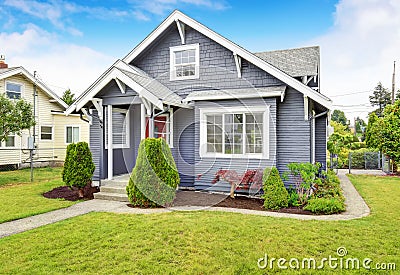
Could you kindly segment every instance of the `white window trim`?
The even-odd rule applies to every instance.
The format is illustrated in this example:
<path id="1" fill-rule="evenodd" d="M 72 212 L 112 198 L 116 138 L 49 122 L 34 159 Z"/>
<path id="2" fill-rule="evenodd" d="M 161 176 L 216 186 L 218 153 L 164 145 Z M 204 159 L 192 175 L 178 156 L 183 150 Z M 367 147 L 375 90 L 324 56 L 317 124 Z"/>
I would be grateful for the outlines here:
<path id="1" fill-rule="evenodd" d="M 174 137 L 173 132 L 174 126 L 174 122 L 173 115 L 174 117 L 173 111 L 171 108 L 169 111 L 169 114 L 162 114 L 156 117 L 155 119 L 158 117 L 167 117 L 166 121 L 167 127 L 167 132 L 169 132 L 169 137 L 168 144 L 170 148 L 174 148 Z M 145 115 L 145 118 L 149 118 L 151 116 Z M 147 126 L 145 122 L 145 128 Z M 144 130 L 144 132 L 146 132 L 146 128 Z"/>
<path id="2" fill-rule="evenodd" d="M 46 142 L 50 142 L 54 140 L 54 127 L 53 125 L 49 125 L 43 124 L 45 125 L 40 125 L 39 131 L 40 133 L 39 132 L 40 141 Z M 41 135 L 42 133 L 42 127 L 51 127 L 51 139 L 42 139 Z"/>
<path id="3" fill-rule="evenodd" d="M 185 45 L 170 47 L 170 79 L 171 81 L 180 80 L 197 79 L 199 78 L 199 74 L 200 66 L 199 67 L 200 61 L 200 55 L 199 44 L 197 43 L 198 44 L 193 44 Z M 175 52 L 180 51 L 188 50 L 192 50 L 194 49 L 195 51 L 195 75 L 191 76 L 187 76 L 177 77 L 176 75 L 175 66 Z"/>
<path id="4" fill-rule="evenodd" d="M 68 127 L 79 128 L 79 136 L 78 140 L 79 138 L 78 142 L 81 141 L 81 129 L 80 125 L 65 125 L 64 140 L 65 144 L 68 145 L 73 143 L 67 143 L 67 129 Z"/>
<path id="5" fill-rule="evenodd" d="M 13 84 L 21 86 L 21 93 L 20 98 L 24 98 L 24 93 L 25 87 L 23 83 L 12 81 L 7 81 L 9 80 L 5 81 L 4 91 L 6 96 L 6 97 L 10 99 L 7 95 L 7 84 Z"/>
<path id="6" fill-rule="evenodd" d="M 200 108 L 200 144 L 199 151 L 200 157 L 205 158 L 209 157 L 218 158 L 237 158 L 260 159 L 269 159 L 269 126 L 270 106 L 251 106 L 247 107 L 229 107 L 217 109 L 213 108 Z M 236 154 L 214 153 L 207 152 L 207 124 L 206 115 L 219 114 L 234 114 L 237 113 L 263 113 L 263 153 L 250 153 Z M 245 150 L 245 147 L 242 149 Z"/>
<path id="7" fill-rule="evenodd" d="M 124 144 L 113 144 L 112 148 L 115 149 L 125 149 L 130 148 L 130 111 L 129 109 L 115 108 L 113 106 L 112 110 L 114 113 L 114 109 L 117 112 L 125 113 L 125 127 L 126 143 Z M 107 151 L 108 147 L 108 141 L 105 135 L 104 142 L 105 148 Z M 105 134 L 108 133 L 108 124 L 106 121 L 105 130 Z"/>

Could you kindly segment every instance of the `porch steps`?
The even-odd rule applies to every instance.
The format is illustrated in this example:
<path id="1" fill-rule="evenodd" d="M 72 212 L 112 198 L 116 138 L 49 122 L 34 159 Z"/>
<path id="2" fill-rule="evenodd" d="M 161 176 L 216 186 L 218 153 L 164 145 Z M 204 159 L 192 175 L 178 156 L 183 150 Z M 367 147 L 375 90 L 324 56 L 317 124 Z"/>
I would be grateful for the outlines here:
<path id="1" fill-rule="evenodd" d="M 128 196 L 125 194 L 116 193 L 112 193 L 100 191 L 99 193 L 95 193 L 94 196 L 95 199 L 99 199 L 112 201 L 129 202 Z"/>
<path id="2" fill-rule="evenodd" d="M 129 179 L 129 174 L 126 175 L 118 176 L 111 180 L 103 180 L 101 183 L 100 192 L 96 193 L 94 193 L 94 198 L 97 199 L 125 202 L 129 202 L 129 200 L 126 191 L 126 187 L 128 183 Z"/>

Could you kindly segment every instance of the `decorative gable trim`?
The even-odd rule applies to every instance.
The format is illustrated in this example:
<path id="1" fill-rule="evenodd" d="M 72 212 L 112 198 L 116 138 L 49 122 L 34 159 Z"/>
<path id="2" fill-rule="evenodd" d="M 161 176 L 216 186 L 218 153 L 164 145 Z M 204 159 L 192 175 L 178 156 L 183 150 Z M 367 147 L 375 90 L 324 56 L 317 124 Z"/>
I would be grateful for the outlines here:
<path id="1" fill-rule="evenodd" d="M 304 95 L 314 100 L 328 109 L 332 109 L 332 101 L 327 97 L 319 93 L 275 67 L 264 61 L 260 58 L 215 32 L 200 23 L 177 10 L 175 10 L 151 33 L 122 60 L 125 62 L 130 63 L 141 53 L 172 24 L 177 20 L 181 23 L 187 25 L 213 40 L 226 48 L 230 50 L 241 58 L 243 58 L 290 86 Z"/>

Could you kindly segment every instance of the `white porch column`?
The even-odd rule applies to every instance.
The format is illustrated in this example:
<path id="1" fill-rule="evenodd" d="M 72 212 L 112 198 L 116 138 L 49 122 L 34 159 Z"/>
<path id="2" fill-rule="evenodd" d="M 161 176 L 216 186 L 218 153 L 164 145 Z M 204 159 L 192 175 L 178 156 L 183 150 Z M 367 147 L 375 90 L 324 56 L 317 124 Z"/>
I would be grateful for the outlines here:
<path id="1" fill-rule="evenodd" d="M 146 111 L 145 106 L 142 102 L 141 105 L 141 139 L 145 139 L 146 127 Z"/>
<path id="2" fill-rule="evenodd" d="M 113 147 L 112 128 L 112 105 L 108 105 L 107 108 L 107 124 L 108 134 L 107 132 L 108 140 L 108 144 L 107 148 L 108 150 L 107 154 L 108 158 L 108 180 L 112 180 L 113 176 Z"/>

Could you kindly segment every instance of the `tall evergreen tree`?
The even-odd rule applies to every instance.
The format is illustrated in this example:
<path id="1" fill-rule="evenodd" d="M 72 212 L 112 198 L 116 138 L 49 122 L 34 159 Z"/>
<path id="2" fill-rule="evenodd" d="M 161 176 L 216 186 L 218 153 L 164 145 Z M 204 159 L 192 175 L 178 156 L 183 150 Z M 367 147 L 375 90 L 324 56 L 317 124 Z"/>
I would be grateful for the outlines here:
<path id="1" fill-rule="evenodd" d="M 385 89 L 380 81 L 374 89 L 373 94 L 374 95 L 370 96 L 369 97 L 370 103 L 372 106 L 376 106 L 379 108 L 374 111 L 377 115 L 378 117 L 382 117 L 383 115 L 383 111 L 386 105 L 391 104 L 391 93 L 386 87 Z"/>

